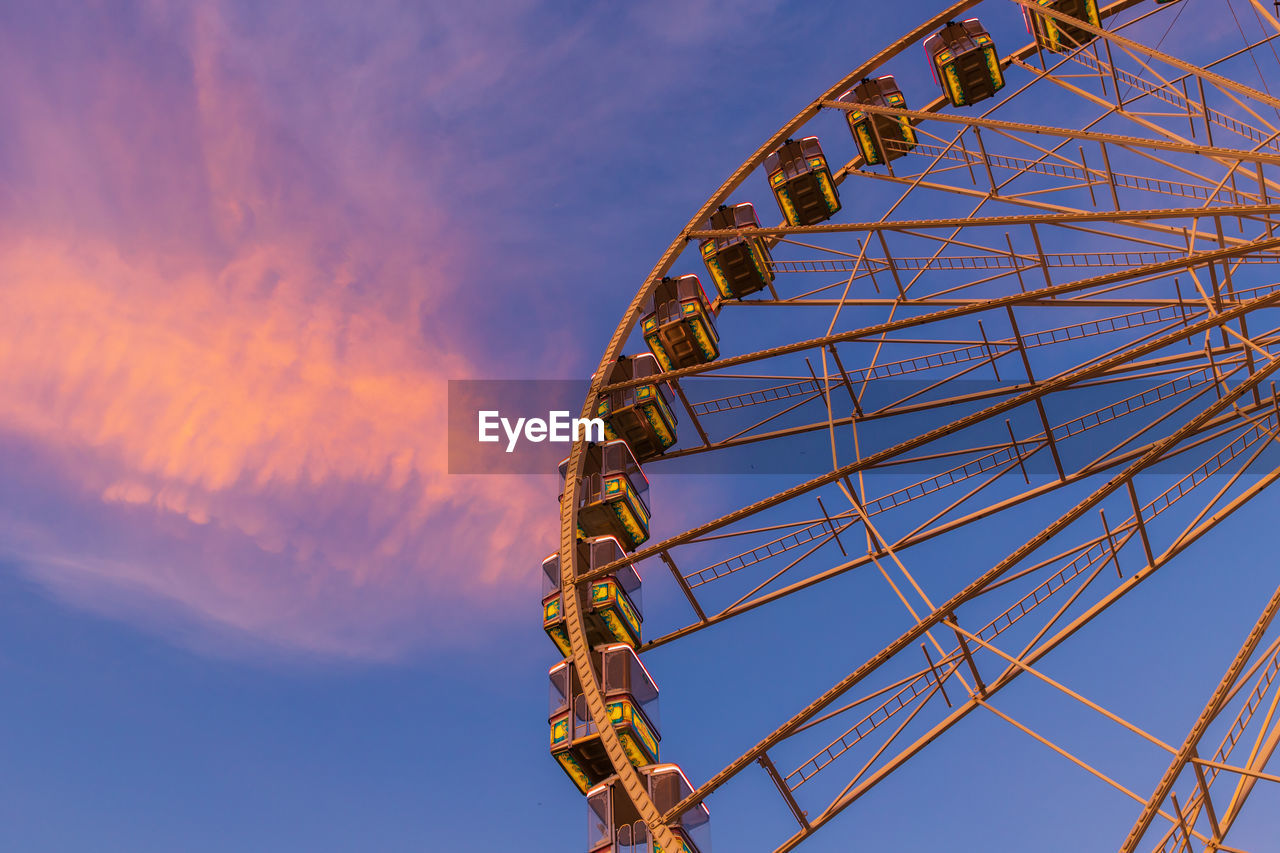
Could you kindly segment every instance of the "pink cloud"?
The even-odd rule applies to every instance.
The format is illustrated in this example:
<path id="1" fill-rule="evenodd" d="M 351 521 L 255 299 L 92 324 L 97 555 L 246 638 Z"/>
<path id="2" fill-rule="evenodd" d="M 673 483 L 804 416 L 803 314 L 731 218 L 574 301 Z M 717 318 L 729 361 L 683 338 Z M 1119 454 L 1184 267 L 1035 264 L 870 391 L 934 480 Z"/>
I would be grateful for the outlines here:
<path id="1" fill-rule="evenodd" d="M 0 432 L 8 447 L 30 449 L 23 468 L 48 500 L 28 494 L 0 499 L 0 525 L 11 556 L 66 598 L 130 618 L 334 655 L 387 657 L 421 645 L 444 627 L 490 619 L 527 594 L 535 563 L 554 535 L 554 488 L 543 480 L 446 475 L 445 382 L 474 372 L 446 341 L 423 336 L 420 318 L 445 312 L 473 242 L 449 229 L 449 209 L 430 181 L 466 152 L 437 149 L 430 169 L 413 160 L 411 146 L 377 131 L 378 100 L 360 96 L 390 69 L 365 64 L 347 77 L 296 83 L 316 101 L 274 111 L 282 89 L 265 85 L 294 61 L 288 40 L 273 46 L 243 35 L 211 6 L 189 19 L 156 4 L 144 18 L 142 45 L 112 43 L 75 68 L 32 77 L 29 55 L 0 59 L 0 69 L 28 82 L 0 92 L 0 103 L 17 116 L 0 245 Z M 461 317 L 450 317 L 450 334 L 479 333 Z M 59 509 L 37 513 L 30 504 L 53 502 Z"/>

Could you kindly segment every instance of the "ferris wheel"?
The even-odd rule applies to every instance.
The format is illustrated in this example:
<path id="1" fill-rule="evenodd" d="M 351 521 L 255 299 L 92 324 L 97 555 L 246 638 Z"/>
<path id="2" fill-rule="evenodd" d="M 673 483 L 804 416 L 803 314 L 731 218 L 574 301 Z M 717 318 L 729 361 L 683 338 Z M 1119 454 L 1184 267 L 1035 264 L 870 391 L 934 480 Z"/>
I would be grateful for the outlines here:
<path id="1" fill-rule="evenodd" d="M 1181 741 L 1158 737 L 1139 719 L 1046 672 L 1046 657 L 1080 642 L 1118 602 L 1142 610 L 1144 586 L 1280 478 L 1280 145 L 1280 35 L 1271 0 L 967 0 L 943 9 L 851 71 L 780 128 L 715 191 L 658 261 L 619 322 L 592 381 L 582 416 L 604 421 L 605 441 L 576 443 L 561 466 L 560 549 L 544 562 L 543 624 L 562 657 L 551 669 L 550 753 L 587 800 L 589 853 L 710 852 L 711 819 L 749 826 L 764 806 L 736 807 L 729 793 L 747 777 L 791 823 L 778 837 L 752 833 L 758 849 L 794 850 L 840 822 L 855 841 L 858 803 L 911 799 L 898 777 L 981 715 L 1049 749 L 1061 774 L 1085 774 L 1132 811 L 1113 846 L 1122 851 L 1233 850 L 1249 806 L 1280 780 L 1267 766 L 1280 742 L 1280 634 L 1272 629 L 1280 587 L 1239 627 L 1217 682 L 1187 689 L 1204 700 Z M 817 652 L 826 683 L 788 705 L 758 676 L 769 706 L 758 731 L 700 778 L 662 740 L 656 708 L 668 652 L 737 621 L 819 636 L 832 618 L 859 641 Z M 1025 684 L 1142 744 L 1148 764 L 1125 769 L 1141 790 L 1019 717 L 1006 698 Z M 652 501 L 646 473 L 739 472 L 715 499 L 674 494 Z M 664 721 L 692 744 L 729 709 Z M 641 608 L 642 575 L 670 590 L 661 613 Z M 1098 669 L 1122 666 L 1120 647 Z"/>

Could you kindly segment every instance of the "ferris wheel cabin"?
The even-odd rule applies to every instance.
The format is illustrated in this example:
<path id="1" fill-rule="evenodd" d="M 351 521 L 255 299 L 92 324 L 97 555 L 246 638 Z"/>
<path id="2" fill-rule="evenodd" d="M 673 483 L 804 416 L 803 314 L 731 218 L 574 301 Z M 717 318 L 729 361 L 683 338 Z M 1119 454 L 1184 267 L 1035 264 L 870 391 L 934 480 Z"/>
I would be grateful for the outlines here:
<path id="1" fill-rule="evenodd" d="M 582 481 L 579 491 L 578 516 L 578 535 L 583 539 L 601 536 L 614 536 L 627 550 L 633 550 L 648 539 L 650 515 L 647 503 L 648 481 L 626 442 L 621 439 L 600 444 L 590 444 L 586 447 Z M 563 496 L 568 462 L 566 458 L 559 466 Z"/>
<path id="2" fill-rule="evenodd" d="M 1095 40 L 1096 36 L 1076 25 L 1036 13 L 1023 6 L 1023 13 L 1027 21 L 1029 31 L 1033 32 L 1039 46 L 1057 52 L 1066 52 Z M 1038 0 L 1039 4 L 1070 16 L 1098 28 L 1102 25 L 1096 0 Z"/>
<path id="3" fill-rule="evenodd" d="M 932 69 L 945 95 L 953 106 L 971 105 L 991 97 L 1005 85 L 995 46 L 990 36 L 977 19 L 971 18 L 959 23 L 949 22 L 937 33 L 927 38 L 923 43 L 930 60 Z"/>
<path id="4" fill-rule="evenodd" d="M 876 165 L 905 156 L 916 144 L 916 135 L 909 119 L 905 117 L 872 114 L 857 110 L 846 111 L 846 119 L 864 162 L 869 165 Z M 864 79 L 853 88 L 836 98 L 841 102 L 906 109 L 905 99 L 892 76 L 886 75 L 878 78 Z"/>
<path id="5" fill-rule="evenodd" d="M 649 853 L 656 848 L 651 845 L 648 830 L 619 782 L 615 779 L 594 787 L 587 793 L 588 813 L 588 853 Z M 676 764 L 656 764 L 640 771 L 651 799 L 659 812 L 666 813 L 692 792 L 692 787 L 682 770 Z M 672 831 L 681 845 L 682 853 L 711 853 L 709 810 L 701 803 L 682 814 Z"/>
<path id="6" fill-rule="evenodd" d="M 817 137 L 808 137 L 798 140 L 789 139 L 764 161 L 764 168 L 777 203 L 786 221 L 793 226 L 814 225 L 828 219 L 841 208 L 835 183 Z"/>
<path id="7" fill-rule="evenodd" d="M 741 298 L 768 287 L 774 277 L 770 252 L 764 239 L 753 235 L 731 235 L 704 239 L 701 243 L 702 258 L 722 298 Z M 704 225 L 705 229 L 724 230 L 761 227 L 754 208 L 749 202 L 730 207 L 722 206 L 712 214 Z"/>
<path id="8" fill-rule="evenodd" d="M 640 644 L 642 620 L 641 579 L 634 567 L 628 564 L 616 572 L 591 582 L 583 608 L 587 643 L 593 647 L 604 644 L 624 643 L 634 648 Z M 564 615 L 559 554 L 552 554 L 543 561 L 543 628 L 566 658 L 571 654 Z M 577 541 L 578 561 L 583 571 L 591 571 L 623 558 L 625 553 L 620 543 L 612 536 Z"/>
<path id="9" fill-rule="evenodd" d="M 644 767 L 657 762 L 660 737 L 656 724 L 658 689 L 643 664 L 630 646 L 623 644 L 610 644 L 593 649 L 592 659 L 609 718 L 630 763 L 637 767 Z M 570 661 L 565 660 L 550 668 L 550 752 L 583 794 L 614 773 L 590 712 L 575 669 Z"/>
<path id="10" fill-rule="evenodd" d="M 646 312 L 641 320 L 642 333 L 648 347 L 664 370 L 693 366 L 713 361 L 719 354 L 719 337 L 714 321 L 713 309 L 697 276 L 687 275 L 677 278 L 666 277 L 657 285 L 646 306 Z"/>
<path id="11" fill-rule="evenodd" d="M 672 411 L 667 382 L 631 386 L 602 394 L 597 406 L 596 415 L 604 421 L 606 437 L 610 439 L 624 439 L 640 461 L 644 462 L 660 455 L 676 442 L 676 417 Z M 622 356 L 614 363 L 605 384 L 611 384 L 648 377 L 662 372 L 657 359 L 653 354 L 646 353 L 638 356 Z"/>

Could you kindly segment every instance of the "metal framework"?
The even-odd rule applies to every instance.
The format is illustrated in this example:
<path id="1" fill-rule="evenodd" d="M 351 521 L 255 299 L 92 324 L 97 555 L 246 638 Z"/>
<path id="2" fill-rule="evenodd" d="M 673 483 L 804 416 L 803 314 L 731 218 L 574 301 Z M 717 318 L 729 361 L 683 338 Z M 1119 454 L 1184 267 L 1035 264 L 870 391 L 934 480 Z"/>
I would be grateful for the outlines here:
<path id="1" fill-rule="evenodd" d="M 1044 671 L 1042 661 L 1280 479 L 1280 401 L 1274 383 L 1280 360 L 1280 100 L 1266 88 L 1280 78 L 1280 21 L 1262 0 L 1152 2 L 1123 0 L 1101 8 L 1099 27 L 1034 0 L 963 0 L 936 14 L 849 73 L 780 128 L 717 189 L 666 250 L 633 298 L 603 353 L 582 412 L 592 417 L 601 394 L 654 381 L 672 382 L 683 405 L 680 443 L 645 468 L 652 472 L 714 469 L 750 460 L 795 460 L 796 446 L 830 454 L 817 468 L 776 467 L 791 484 L 709 519 L 690 508 L 653 507 L 666 532 L 617 562 L 592 569 L 577 564 L 578 498 L 586 445 L 572 446 L 560 512 L 563 603 L 573 665 L 616 777 L 662 850 L 679 850 L 673 822 L 755 765 L 771 783 L 797 828 L 770 845 L 781 852 L 800 845 L 976 711 L 1024 734 L 1135 804 L 1133 825 L 1116 843 L 1121 851 L 1237 850 L 1230 838 L 1254 789 L 1280 781 L 1266 766 L 1280 744 L 1280 639 L 1271 629 L 1280 601 L 1277 588 L 1198 714 L 1187 708 L 1188 735 L 1174 744 Z M 656 808 L 611 724 L 587 644 L 581 591 L 626 563 L 642 563 L 672 578 L 689 611 L 645 638 L 642 653 L 863 572 L 879 577 L 907 621 L 872 655 L 739 752 L 665 815 Z M 716 300 L 727 330 L 720 359 L 625 382 L 605 382 L 617 357 L 645 349 L 635 330 L 646 300 L 665 275 L 702 271 L 691 241 L 728 236 L 762 236 L 772 246 L 773 287 L 743 300 Z M 957 110 L 940 97 L 910 109 L 838 101 L 855 82 L 919 59 L 918 45 L 945 23 L 976 12 L 989 27 L 1008 20 L 1070 24 L 1080 39 L 1054 51 L 1036 40 L 1000 56 L 1007 86 L 989 101 Z M 849 109 L 910 121 L 917 142 L 883 166 L 853 156 L 833 177 L 851 203 L 830 223 L 727 230 L 704 227 L 718 205 L 745 200 L 766 207 L 753 177 L 783 141 L 819 131 L 830 153 L 853 149 L 843 120 Z M 1015 717 L 1001 692 L 1014 682 L 1036 682 L 1163 752 L 1139 790 Z M 1241 36 L 1229 51 L 1191 44 L 1196 18 L 1231 11 Z M 967 550 L 944 571 L 934 557 L 942 546 Z M 1161 48 L 1169 32 L 1181 33 L 1178 50 Z"/>

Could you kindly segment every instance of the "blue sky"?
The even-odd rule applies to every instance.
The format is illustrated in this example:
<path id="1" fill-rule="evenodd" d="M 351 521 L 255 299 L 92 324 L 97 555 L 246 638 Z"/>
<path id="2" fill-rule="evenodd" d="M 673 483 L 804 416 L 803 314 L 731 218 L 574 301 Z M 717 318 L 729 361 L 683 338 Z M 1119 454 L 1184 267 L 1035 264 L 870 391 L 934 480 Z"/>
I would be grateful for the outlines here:
<path id="1" fill-rule="evenodd" d="M 475 4 L 140 2 L 16 4 L 0 7 L 0 113 L 14 118 L 0 143 L 0 294 L 13 308 L 0 314 L 0 661 L 8 725 L 0 729 L 0 849 L 19 851 L 562 851 L 582 846 L 583 801 L 546 753 L 546 670 L 555 656 L 538 623 L 538 562 L 556 544 L 554 477 L 461 477 L 445 473 L 443 401 L 448 378 L 579 378 L 589 373 L 635 288 L 691 212 L 776 127 L 865 56 L 924 17 L 935 4 L 657 2 L 630 6 L 489 1 Z M 815 839 L 812 849 L 1006 849 L 1050 827 L 1064 852 L 1114 844 L 1136 807 L 993 719 L 974 719 Z M 805 596 L 651 655 L 663 693 L 664 750 L 699 782 L 874 650 L 903 618 L 888 600 L 867 631 L 837 598 Z M 1100 655 L 1123 660 L 1089 685 L 1099 702 L 1169 692 L 1168 700 L 1125 709 L 1176 743 L 1276 581 L 1269 554 L 1244 535 L 1269 517 L 1256 505 L 1052 659 L 1056 675 L 1087 677 Z M 1021 684 L 1008 702 L 1090 753 L 1133 768 L 1124 781 L 1145 795 L 1164 758 Z M 717 851 L 733 853 L 792 831 L 761 773 L 750 773 L 711 803 Z M 720 480 L 655 481 L 654 502 L 728 503 Z M 849 577 L 833 589 L 871 600 L 885 591 Z M 1275 823 L 1239 830 L 1245 840 L 1274 838 Z M 658 587 L 646 601 L 656 611 L 679 602 Z M 975 827 L 967 814 L 990 806 L 997 822 Z M 760 824 L 732 820 L 755 810 Z"/>

